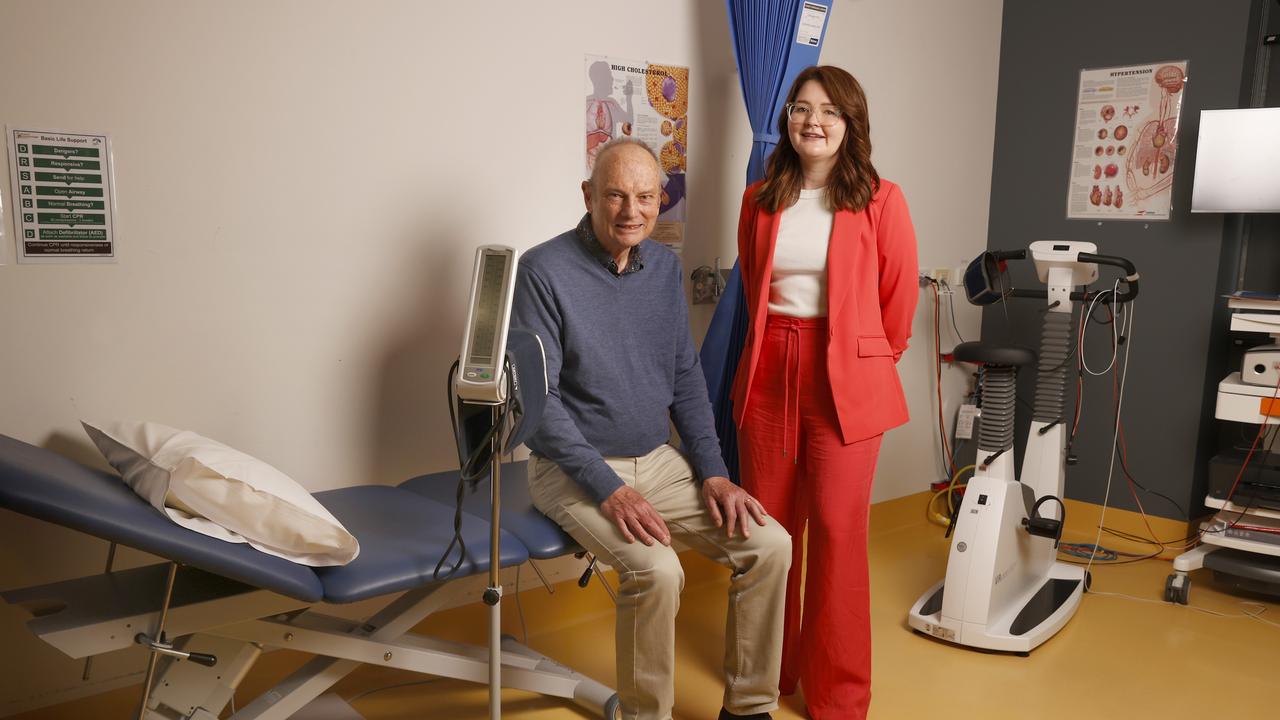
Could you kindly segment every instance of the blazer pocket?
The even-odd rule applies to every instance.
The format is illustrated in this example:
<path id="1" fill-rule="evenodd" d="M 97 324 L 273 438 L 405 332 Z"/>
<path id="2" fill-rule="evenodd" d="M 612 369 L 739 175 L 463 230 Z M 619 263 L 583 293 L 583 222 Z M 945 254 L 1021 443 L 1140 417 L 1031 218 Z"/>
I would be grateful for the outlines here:
<path id="1" fill-rule="evenodd" d="M 858 357 L 879 357 L 881 356 L 890 357 L 894 354 L 885 336 L 860 336 L 858 339 Z"/>

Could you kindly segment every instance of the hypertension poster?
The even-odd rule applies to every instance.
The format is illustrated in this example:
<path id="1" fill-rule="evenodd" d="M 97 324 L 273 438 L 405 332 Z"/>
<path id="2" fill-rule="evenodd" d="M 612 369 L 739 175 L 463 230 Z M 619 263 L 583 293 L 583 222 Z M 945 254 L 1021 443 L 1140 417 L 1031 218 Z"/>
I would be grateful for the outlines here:
<path id="1" fill-rule="evenodd" d="M 586 92 L 585 113 L 585 159 L 584 178 L 590 175 L 599 147 L 612 138 L 623 136 L 635 137 L 647 143 L 658 155 L 663 185 L 660 214 L 652 237 L 678 253 L 682 250 L 686 208 L 688 138 L 689 68 L 592 55 L 585 57 Z"/>
<path id="2" fill-rule="evenodd" d="M 1068 218 L 1087 219 L 1166 220 L 1170 217 L 1171 193 L 1179 142 L 1178 127 L 1187 76 L 1187 61 L 1173 61 L 1140 65 L 1081 70 L 1080 77 L 1068 202 Z"/>

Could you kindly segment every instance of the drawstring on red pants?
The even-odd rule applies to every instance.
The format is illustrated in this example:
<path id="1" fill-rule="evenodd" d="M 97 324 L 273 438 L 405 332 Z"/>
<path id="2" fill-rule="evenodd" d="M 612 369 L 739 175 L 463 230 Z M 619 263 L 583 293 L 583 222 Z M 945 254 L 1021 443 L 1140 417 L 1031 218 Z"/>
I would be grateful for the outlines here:
<path id="1" fill-rule="evenodd" d="M 800 420 L 799 415 L 800 375 L 800 329 L 796 324 L 788 323 L 786 327 L 786 351 L 785 374 L 784 423 L 784 434 L 782 448 L 783 457 L 787 456 L 787 440 L 791 441 L 793 463 L 798 463 L 798 441 Z M 794 401 L 794 411 L 791 407 Z"/>

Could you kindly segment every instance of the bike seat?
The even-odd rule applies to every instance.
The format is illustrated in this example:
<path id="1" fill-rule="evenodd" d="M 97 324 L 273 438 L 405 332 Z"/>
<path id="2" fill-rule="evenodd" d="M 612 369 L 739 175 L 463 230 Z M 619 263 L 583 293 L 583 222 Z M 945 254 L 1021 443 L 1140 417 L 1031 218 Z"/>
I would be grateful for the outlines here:
<path id="1" fill-rule="evenodd" d="M 953 356 L 959 361 L 996 366 L 1017 367 L 1033 363 L 1036 359 L 1036 353 L 1031 349 L 1017 345 L 975 341 L 961 343 L 953 349 Z"/>

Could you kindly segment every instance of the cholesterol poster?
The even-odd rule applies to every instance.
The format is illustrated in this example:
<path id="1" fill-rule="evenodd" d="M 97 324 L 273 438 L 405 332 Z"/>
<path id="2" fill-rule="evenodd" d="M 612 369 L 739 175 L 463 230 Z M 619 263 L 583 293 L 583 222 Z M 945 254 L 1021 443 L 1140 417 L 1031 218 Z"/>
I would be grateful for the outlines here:
<path id="1" fill-rule="evenodd" d="M 663 188 L 658 222 L 652 237 L 678 253 L 682 250 L 686 210 L 688 132 L 689 68 L 599 56 L 587 55 L 585 61 L 586 80 L 585 129 L 585 161 L 584 178 L 589 176 L 600 146 L 614 137 L 628 136 L 643 140 L 657 153 L 662 174 Z"/>
<path id="2" fill-rule="evenodd" d="M 111 262 L 115 260 L 115 209 L 110 141 L 106 135 L 9 128 L 8 136 L 18 263 Z"/>
<path id="3" fill-rule="evenodd" d="M 1140 65 L 1081 70 L 1068 201 L 1068 218 L 1132 220 L 1168 220 L 1170 215 L 1172 186 L 1179 142 L 1177 132 L 1187 76 L 1187 60 Z"/>

